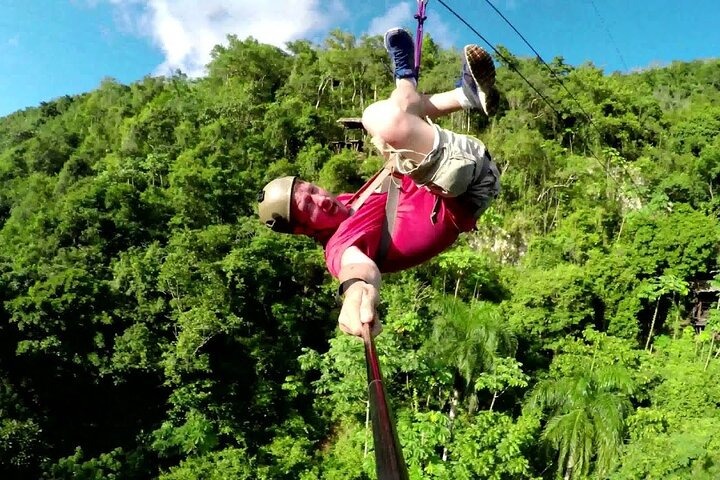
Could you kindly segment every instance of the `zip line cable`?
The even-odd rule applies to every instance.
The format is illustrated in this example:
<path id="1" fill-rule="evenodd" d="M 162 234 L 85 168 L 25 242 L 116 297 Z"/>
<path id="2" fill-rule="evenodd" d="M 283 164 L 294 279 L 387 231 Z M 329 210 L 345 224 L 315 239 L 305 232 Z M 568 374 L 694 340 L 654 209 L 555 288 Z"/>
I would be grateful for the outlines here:
<path id="1" fill-rule="evenodd" d="M 562 116 L 545 95 L 542 94 L 518 69 L 481 34 L 464 19 L 442 0 L 437 1 L 480 38 L 516 73 L 523 79 L 534 92 L 538 94 L 543 101 L 549 106 L 558 117 Z M 577 99 L 567 88 L 562 81 L 542 58 L 539 53 L 535 50 L 516 28 L 487 0 L 485 1 L 501 16 L 532 50 L 536 54 L 538 58 L 553 75 L 575 102 L 589 123 L 602 139 L 602 133 L 589 115 L 584 109 Z M 620 187 L 620 183 L 610 172 L 599 157 L 590 149 L 590 155 L 594 158 L 609 177 Z M 640 195 L 639 187 L 635 183 L 631 176 L 624 165 L 620 165 L 638 195 Z"/>
<path id="2" fill-rule="evenodd" d="M 514 66 L 512 61 L 506 57 L 498 50 L 481 34 L 464 19 L 458 14 L 442 0 L 437 0 L 442 5 L 460 21 L 472 31 L 488 45 L 495 53 L 499 57 L 514 71 L 521 77 L 540 98 L 544 100 L 547 105 L 551 108 L 556 115 L 561 116 L 561 115 L 551 102 Z"/>
<path id="3" fill-rule="evenodd" d="M 485 0 L 486 3 L 502 18 L 523 41 L 527 45 L 555 79 L 575 102 L 579 108 L 592 124 L 591 116 L 586 112 L 582 106 L 572 93 L 566 86 L 564 82 L 543 58 L 540 54 L 518 30 L 495 6 L 490 0 Z"/>
<path id="4" fill-rule="evenodd" d="M 619 48 L 617 42 L 616 42 L 607 25 L 598 8 L 593 0 L 589 0 L 604 29 L 606 33 L 613 45 L 626 71 L 630 71 Z"/>
<path id="5" fill-rule="evenodd" d="M 595 123 L 590 115 L 585 109 L 576 97 L 567 87 L 562 79 L 549 65 L 532 45 L 513 24 L 510 20 L 505 17 L 495 6 L 490 0 L 484 0 L 512 29 L 534 53 L 539 61 L 542 63 L 552 76 L 572 99 L 584 116 L 588 122 L 595 130 L 599 137 L 602 137 L 602 133 Z M 621 166 L 633 185 L 636 189 L 636 193 L 640 194 L 635 184 L 622 163 Z M 584 90 L 588 90 L 583 82 L 578 81 Z M 591 155 L 599 161 L 601 160 L 595 156 L 591 150 Z"/>

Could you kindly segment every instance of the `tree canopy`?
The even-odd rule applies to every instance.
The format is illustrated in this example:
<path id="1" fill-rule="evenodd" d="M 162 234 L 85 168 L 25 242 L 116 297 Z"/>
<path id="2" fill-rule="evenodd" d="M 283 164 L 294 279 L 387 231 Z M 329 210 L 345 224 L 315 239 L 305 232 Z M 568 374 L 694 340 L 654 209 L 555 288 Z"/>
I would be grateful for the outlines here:
<path id="1" fill-rule="evenodd" d="M 334 150 L 347 134 L 335 120 L 360 115 L 364 107 L 392 92 L 381 39 L 334 31 L 319 45 L 297 40 L 283 49 L 232 36 L 214 50 L 206 78 L 148 77 L 127 86 L 107 78 L 93 92 L 51 100 L 0 119 L 0 477 L 24 479 L 365 479 L 373 477 L 372 435 L 368 431 L 362 345 L 336 329 L 335 283 L 326 271 L 321 248 L 308 239 L 272 234 L 255 219 L 256 194 L 268 179 L 292 173 L 335 190 L 354 190 L 379 167 L 379 159 L 370 148 Z M 439 121 L 443 126 L 483 139 L 502 171 L 502 196 L 454 248 L 418 268 L 386 276 L 380 307 L 385 330 L 376 342 L 412 479 L 572 479 L 717 478 L 720 473 L 720 391 L 720 319 L 716 294 L 720 285 L 720 60 L 682 62 L 627 74 L 607 74 L 590 63 L 575 67 L 558 58 L 550 63 L 554 76 L 536 59 L 518 58 L 504 51 L 497 75 L 501 98 L 498 114 L 489 119 L 474 112 L 459 112 Z M 442 48 L 427 37 L 420 89 L 427 91 L 451 89 L 460 70 L 459 51 Z M 520 70 L 554 105 L 546 104 L 512 69 Z"/>

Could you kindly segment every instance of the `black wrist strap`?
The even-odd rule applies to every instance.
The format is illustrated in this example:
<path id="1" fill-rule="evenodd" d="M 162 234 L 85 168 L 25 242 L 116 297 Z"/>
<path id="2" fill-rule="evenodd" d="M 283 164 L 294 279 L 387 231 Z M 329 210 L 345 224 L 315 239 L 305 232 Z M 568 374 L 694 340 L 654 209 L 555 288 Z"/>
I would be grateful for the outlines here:
<path id="1" fill-rule="evenodd" d="M 363 282 L 367 283 L 365 279 L 359 278 L 352 278 L 347 280 L 346 280 L 339 285 L 337 294 L 338 298 L 341 298 L 348 288 L 355 283 L 359 282 Z"/>

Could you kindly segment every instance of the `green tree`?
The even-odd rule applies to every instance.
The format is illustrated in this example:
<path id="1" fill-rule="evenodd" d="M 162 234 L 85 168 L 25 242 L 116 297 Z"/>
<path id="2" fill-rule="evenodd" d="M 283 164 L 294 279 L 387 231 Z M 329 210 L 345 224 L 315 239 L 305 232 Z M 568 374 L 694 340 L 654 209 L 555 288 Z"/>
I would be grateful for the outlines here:
<path id="1" fill-rule="evenodd" d="M 430 356 L 438 365 L 439 369 L 448 369 L 452 376 L 451 395 L 449 401 L 450 405 L 448 415 L 451 440 L 454 425 L 461 403 L 467 401 L 466 410 L 471 414 L 477 409 L 478 403 L 475 384 L 482 373 L 491 371 L 500 357 L 515 354 L 516 342 L 514 336 L 503 320 L 498 306 L 487 302 L 474 301 L 468 305 L 453 297 L 446 297 L 439 301 L 440 309 L 434 323 L 433 332 L 426 347 Z M 443 454 L 443 459 L 447 458 L 447 448 Z"/>
<path id="2" fill-rule="evenodd" d="M 674 302 L 676 294 L 682 297 L 686 296 L 689 292 L 687 283 L 672 275 L 663 275 L 658 278 L 657 281 L 643 284 L 639 287 L 638 296 L 655 302 L 655 306 L 651 322 L 649 328 L 648 336 L 645 343 L 645 349 L 649 349 L 655 327 L 661 298 L 665 295 L 672 293 Z"/>
<path id="3" fill-rule="evenodd" d="M 623 363 L 616 364 L 612 358 L 616 355 L 602 335 L 590 334 L 588 338 L 592 342 L 589 349 L 584 348 L 574 354 L 575 348 L 555 358 L 550 376 L 536 383 L 525 405 L 530 409 L 543 412 L 546 419 L 541 438 L 557 452 L 557 471 L 566 480 L 582 478 L 592 471 L 601 476 L 608 474 L 614 466 L 620 454 L 626 418 L 631 411 L 629 397 L 635 390 L 635 382 Z"/>
<path id="4" fill-rule="evenodd" d="M 715 357 L 705 366 L 707 358 L 702 348 L 703 342 L 695 334 L 692 328 L 686 328 L 678 338 L 663 336 L 656 337 L 653 355 L 642 365 L 641 374 L 647 379 L 644 405 L 628 418 L 629 439 L 623 449 L 623 454 L 616 472 L 610 477 L 614 480 L 669 479 L 696 478 L 709 479 L 717 477 L 720 464 L 720 445 L 716 433 L 720 421 L 717 402 L 719 386 L 715 379 L 720 368 L 720 363 Z"/>

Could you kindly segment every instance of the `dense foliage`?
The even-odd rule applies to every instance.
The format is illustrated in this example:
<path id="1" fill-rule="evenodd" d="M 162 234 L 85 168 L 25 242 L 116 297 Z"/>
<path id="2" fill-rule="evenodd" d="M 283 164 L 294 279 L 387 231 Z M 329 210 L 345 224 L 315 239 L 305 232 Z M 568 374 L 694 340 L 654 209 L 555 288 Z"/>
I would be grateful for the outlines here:
<path id="1" fill-rule="evenodd" d="M 0 119 L 0 470 L 1 478 L 134 479 L 374 479 L 361 343 L 336 330 L 335 284 L 325 270 L 321 251 L 311 240 L 273 234 L 261 227 L 254 214 L 256 192 L 264 182 L 281 174 L 297 174 L 333 189 L 355 189 L 379 164 L 372 154 L 332 148 L 347 135 L 335 120 L 360 114 L 364 107 L 392 91 L 381 39 L 333 32 L 320 47 L 298 40 L 284 50 L 235 37 L 214 51 L 207 78 L 147 78 L 128 86 L 108 79 L 88 94 L 60 98 Z M 458 113 L 442 121 L 445 126 L 481 137 L 504 172 L 502 198 L 454 248 L 420 268 L 386 277 L 381 308 L 386 329 L 377 342 L 411 476 L 415 479 L 716 478 L 720 475 L 720 311 L 714 303 L 704 331 L 689 324 L 698 280 L 717 285 L 720 226 L 720 61 L 680 63 L 627 75 L 607 74 L 590 64 L 574 68 L 555 58 L 551 73 L 537 60 L 516 58 L 504 51 L 511 65 L 500 65 L 497 78 L 502 94 L 499 114 L 489 120 L 477 114 Z M 444 50 L 426 38 L 421 88 L 430 91 L 453 88 L 459 66 L 458 51 Z M 520 70 L 553 104 L 546 105 L 510 67 Z"/>

